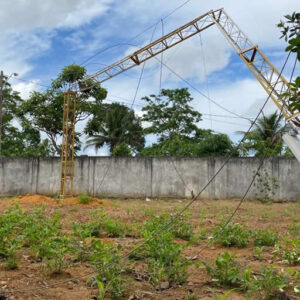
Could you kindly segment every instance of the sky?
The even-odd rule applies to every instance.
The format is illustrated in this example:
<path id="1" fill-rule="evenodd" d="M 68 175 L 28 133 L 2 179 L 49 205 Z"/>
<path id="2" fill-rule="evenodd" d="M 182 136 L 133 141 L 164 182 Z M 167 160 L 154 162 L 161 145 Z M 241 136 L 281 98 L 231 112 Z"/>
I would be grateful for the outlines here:
<path id="1" fill-rule="evenodd" d="M 19 77 L 10 79 L 14 89 L 20 92 L 23 98 L 28 98 L 33 90 L 43 91 L 52 84 L 50 79 L 54 79 L 64 66 L 74 63 L 85 66 L 89 75 L 123 57 L 154 39 L 183 25 L 211 9 L 223 8 L 254 43 L 258 45 L 273 64 L 280 70 L 286 57 L 284 50 L 286 43 L 280 37 L 280 30 L 275 26 L 287 14 L 299 9 L 299 0 L 287 0 L 283 1 L 259 0 L 212 0 L 208 1 L 192 0 L 188 1 L 182 0 L 66 0 L 0 0 L 0 67 L 6 75 L 17 72 Z M 141 67 L 137 67 L 102 84 L 108 91 L 107 101 L 122 102 L 130 107 L 135 98 L 133 107 L 139 116 L 144 103 L 142 97 L 152 94 L 158 94 L 160 88 L 175 88 L 188 87 L 193 99 L 192 106 L 203 114 L 203 120 L 199 123 L 199 127 L 212 129 L 216 132 L 226 133 L 235 141 L 242 137 L 235 132 L 248 129 L 249 125 L 247 120 L 234 116 L 203 97 L 203 93 L 230 111 L 248 118 L 254 118 L 268 96 L 217 28 L 213 27 L 163 53 L 163 62 L 183 78 L 185 82 L 164 67 L 162 71 L 162 79 L 160 83 L 160 63 L 152 59 L 146 63 L 141 82 L 137 90 L 138 80 L 141 73 Z M 292 56 L 283 74 L 289 79 L 293 63 Z M 266 115 L 276 110 L 275 105 L 271 101 L 265 109 Z M 76 131 L 82 131 L 86 123 L 81 123 L 76 126 Z M 147 138 L 147 146 L 155 141 L 155 137 L 151 136 Z M 95 155 L 94 149 L 87 149 L 84 154 Z M 107 154 L 107 149 L 103 149 L 96 154 L 101 155 Z"/>

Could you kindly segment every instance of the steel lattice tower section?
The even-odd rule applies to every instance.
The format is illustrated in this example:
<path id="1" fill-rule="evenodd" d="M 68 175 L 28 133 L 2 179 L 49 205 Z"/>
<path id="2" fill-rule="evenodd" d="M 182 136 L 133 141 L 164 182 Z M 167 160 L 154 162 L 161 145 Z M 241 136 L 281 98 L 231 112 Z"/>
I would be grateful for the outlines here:
<path id="1" fill-rule="evenodd" d="M 69 90 L 64 93 L 63 116 L 63 134 L 62 141 L 61 164 L 61 176 L 60 197 L 62 198 L 68 195 L 73 195 L 74 164 L 74 155 L 75 133 L 75 123 L 76 107 L 76 103 L 77 93 Z"/>

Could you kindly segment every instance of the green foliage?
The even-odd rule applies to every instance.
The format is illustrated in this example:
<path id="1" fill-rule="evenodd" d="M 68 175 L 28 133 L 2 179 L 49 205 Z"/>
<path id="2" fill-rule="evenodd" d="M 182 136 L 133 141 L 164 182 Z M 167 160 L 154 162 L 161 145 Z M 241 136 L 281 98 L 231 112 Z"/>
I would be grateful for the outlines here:
<path id="1" fill-rule="evenodd" d="M 186 282 L 188 276 L 187 272 L 187 268 L 189 264 L 188 260 L 181 256 L 184 247 L 174 242 L 173 243 L 174 236 L 170 233 L 165 232 L 161 232 L 147 243 L 144 248 L 144 253 L 147 262 L 150 275 L 152 281 L 155 285 L 161 282 L 168 282 L 171 284 L 182 284 Z M 144 233 L 145 238 L 149 238 L 149 233 Z"/>
<path id="2" fill-rule="evenodd" d="M 113 149 L 113 156 L 123 156 L 127 157 L 132 156 L 132 154 L 130 149 L 127 144 L 123 143 L 119 144 Z"/>
<path id="3" fill-rule="evenodd" d="M 60 217 L 58 213 L 55 217 L 47 217 L 43 214 L 44 212 L 43 208 L 35 210 L 31 213 L 26 214 L 18 208 L 11 207 L 8 212 L 1 215 L 0 218 L 0 256 L 6 258 L 6 263 L 8 268 L 12 269 L 17 267 L 17 262 L 15 259 L 15 251 L 23 247 L 29 248 L 34 254 L 37 259 L 42 259 L 46 264 L 50 273 L 60 273 L 67 264 L 66 258 L 66 254 L 69 250 L 69 238 L 62 236 L 59 230 L 60 224 L 59 225 Z"/>
<path id="4" fill-rule="evenodd" d="M 175 235 L 185 238 L 189 238 L 191 233 L 189 225 L 184 225 L 182 229 L 180 228 L 180 224 L 185 224 L 179 219 L 179 223 L 175 223 L 173 229 L 170 225 L 171 217 L 167 215 L 163 215 L 159 216 L 152 216 L 150 220 L 147 221 L 141 233 L 143 237 L 147 241 L 144 247 L 135 251 L 131 258 L 136 259 L 146 258 L 151 280 L 155 286 L 161 282 L 168 282 L 171 284 L 182 284 L 186 282 L 188 276 L 187 269 L 190 263 L 181 255 L 185 247 L 174 242 Z M 172 228 L 168 231 L 166 227 Z"/>
<path id="5" fill-rule="evenodd" d="M 226 134 L 213 134 L 211 130 L 198 129 L 197 123 L 201 120 L 201 114 L 191 107 L 189 103 L 193 100 L 186 88 L 172 90 L 163 89 L 158 96 L 152 95 L 143 98 L 148 104 L 142 109 L 145 113 L 143 117 L 143 121 L 149 122 L 150 126 L 143 131 L 147 134 L 154 134 L 158 136 L 158 142 L 149 147 L 145 148 L 140 154 L 144 156 L 223 156 L 234 151 L 234 146 Z M 236 151 L 233 154 L 238 155 Z"/>
<path id="6" fill-rule="evenodd" d="M 224 224 L 220 224 L 219 226 L 214 229 L 213 234 L 212 240 L 213 242 L 226 247 L 231 247 L 236 246 L 240 248 L 246 247 L 247 246 L 249 242 L 249 238 L 250 234 L 248 230 L 244 228 L 244 226 L 238 223 L 233 224 L 229 223 L 224 228 Z"/>
<path id="7" fill-rule="evenodd" d="M 179 238 L 185 240 L 189 240 L 192 238 L 193 234 L 193 230 L 190 224 L 189 222 L 188 224 L 187 218 L 189 214 L 185 214 L 182 216 L 177 216 L 174 219 L 174 215 L 166 214 L 164 214 L 156 216 L 152 214 L 150 214 L 151 216 L 150 220 L 147 221 L 144 228 L 144 233 L 154 232 L 158 232 L 162 230 L 166 230 L 166 229 L 171 232 L 174 236 L 174 237 Z"/>
<path id="8" fill-rule="evenodd" d="M 219 296 L 217 294 L 213 289 L 209 288 L 208 289 L 212 294 L 214 300 L 224 300 L 228 298 L 226 297 L 228 297 L 230 293 L 231 293 L 236 289 L 233 289 L 226 291 L 223 295 Z"/>
<path id="9" fill-rule="evenodd" d="M 267 299 L 271 300 L 276 299 L 282 299 L 281 295 L 284 290 L 284 288 L 288 286 L 289 282 L 289 279 L 282 271 L 276 272 L 273 267 L 267 267 L 263 266 L 260 270 L 258 276 L 253 276 L 253 289 L 249 292 L 253 295 L 259 295 L 263 299 Z"/>
<path id="10" fill-rule="evenodd" d="M 78 195 L 77 198 L 78 202 L 81 204 L 88 204 L 92 201 L 92 197 L 89 197 L 91 196 L 84 194 L 80 194 L 82 195 Z"/>
<path id="11" fill-rule="evenodd" d="M 95 281 L 99 289 L 100 298 L 104 299 L 105 295 L 109 293 L 112 298 L 119 298 L 123 296 L 126 290 L 124 283 L 125 283 L 124 272 L 120 258 L 121 258 L 121 253 L 122 247 L 118 246 L 116 249 L 112 243 L 107 243 L 105 244 L 98 240 L 93 240 L 91 245 L 92 251 L 91 262 L 94 264 L 96 273 Z"/>
<path id="12" fill-rule="evenodd" d="M 80 223 L 74 222 L 72 226 L 74 234 L 81 240 L 83 240 L 89 237 L 99 237 L 102 230 L 110 237 L 125 237 L 126 234 L 130 232 L 131 228 L 116 220 L 107 216 L 102 209 L 93 215 L 93 220 L 89 223 Z"/>
<path id="13" fill-rule="evenodd" d="M 47 140 L 42 141 L 40 133 L 26 118 L 22 118 L 22 107 L 23 101 L 18 92 L 13 91 L 7 80 L 7 77 L 4 77 L 3 99 L 4 98 L 2 111 L 3 113 L 3 121 L 1 130 L 2 132 L 2 156 L 49 156 L 50 148 Z M 15 126 L 16 120 L 19 126 Z"/>
<path id="14" fill-rule="evenodd" d="M 146 134 L 158 134 L 160 140 L 164 140 L 168 138 L 172 138 L 178 134 L 181 136 L 188 136 L 197 132 L 198 128 L 196 124 L 201 120 L 201 114 L 194 110 L 189 104 L 193 100 L 190 95 L 190 94 L 186 88 L 176 89 L 172 90 L 166 89 L 162 89 L 161 92 L 158 96 L 154 95 L 150 95 L 150 97 L 145 97 L 142 99 L 148 103 L 142 110 L 147 113 L 144 113 L 143 121 L 149 122 L 152 124 L 144 130 Z"/>
<path id="15" fill-rule="evenodd" d="M 268 172 L 265 168 L 262 168 L 261 171 L 256 174 L 255 170 L 254 173 L 256 176 L 254 183 L 254 187 L 256 188 L 256 194 L 257 200 L 258 200 L 263 203 L 268 203 L 275 194 L 279 187 L 278 180 L 275 178 L 270 176 Z"/>
<path id="16" fill-rule="evenodd" d="M 206 268 L 207 274 L 212 275 L 218 286 L 227 286 L 242 290 L 247 296 L 251 296 L 251 299 L 282 299 L 284 289 L 294 284 L 294 281 L 298 279 L 298 272 L 296 275 L 294 271 L 291 272 L 293 279 L 282 271 L 278 272 L 271 266 L 263 266 L 259 271 L 254 273 L 251 269 L 242 269 L 239 264 L 235 259 L 235 256 L 225 252 L 226 253 L 221 253 L 215 261 L 215 266 L 212 266 L 206 263 L 202 263 Z"/>
<path id="17" fill-rule="evenodd" d="M 259 157 L 264 156 L 276 156 L 281 155 L 284 148 L 283 147 L 282 135 L 286 131 L 286 127 L 282 125 L 283 115 L 275 112 L 267 116 L 263 116 L 257 120 L 252 130 L 248 133 L 241 131 L 237 132 L 244 135 L 246 134 L 246 138 L 243 144 L 243 148 L 249 153 L 254 152 L 255 156 Z"/>
<path id="18" fill-rule="evenodd" d="M 146 156 L 191 156 L 195 157 L 200 156 L 224 156 L 230 154 L 234 156 L 238 156 L 238 153 L 235 149 L 233 144 L 230 140 L 228 136 L 224 134 L 215 134 L 208 130 L 199 130 L 197 137 L 193 137 L 181 136 L 178 134 L 171 138 L 166 139 L 152 145 L 152 146 L 144 148 L 139 155 Z"/>
<path id="19" fill-rule="evenodd" d="M 231 254 L 227 252 L 223 253 L 221 253 L 215 261 L 215 267 L 213 267 L 208 264 L 204 262 L 202 263 L 205 267 L 208 274 L 214 277 L 218 285 L 224 286 L 237 287 L 239 286 L 241 282 L 240 273 L 240 268 L 237 262 L 234 260 L 236 256 Z"/>
<path id="20" fill-rule="evenodd" d="M 269 229 L 265 230 L 259 230 L 261 229 L 257 230 L 253 233 L 254 237 L 254 244 L 257 246 L 274 246 L 278 240 L 277 232 L 273 230 Z"/>
<path id="21" fill-rule="evenodd" d="M 52 83 L 52 88 L 47 90 L 44 92 L 33 92 L 28 100 L 22 102 L 19 114 L 21 119 L 26 119 L 33 127 L 46 134 L 51 144 L 52 153 L 60 154 L 60 146 L 57 141 L 58 137 L 62 135 L 63 105 L 64 94 L 61 88 L 67 88 L 75 81 L 84 77 L 85 70 L 82 66 L 71 65 L 64 68 L 58 76 Z M 76 123 L 96 114 L 101 110 L 101 102 L 106 96 L 106 90 L 102 88 L 99 83 L 94 83 L 93 88 L 77 95 L 77 99 L 75 123 Z M 76 137 L 76 150 L 80 149 L 79 135 L 77 132 Z"/>
<path id="22" fill-rule="evenodd" d="M 53 88 L 58 89 L 63 88 L 61 87 L 70 88 L 71 84 L 83 78 L 86 74 L 86 70 L 84 67 L 77 65 L 72 64 L 67 66 L 62 69 L 61 73 L 59 73 L 56 79 L 52 81 L 52 84 Z"/>
<path id="23" fill-rule="evenodd" d="M 89 138 L 87 141 L 87 147 L 93 147 L 97 150 L 105 145 L 108 145 L 110 149 L 110 153 L 113 154 L 114 148 L 121 144 L 126 144 L 133 152 L 137 152 L 143 149 L 145 141 L 140 118 L 136 116 L 133 110 L 126 107 L 126 106 L 116 103 L 111 104 L 103 104 L 101 108 L 94 114 L 93 118 L 89 120 L 84 130 Z"/>
<path id="24" fill-rule="evenodd" d="M 264 247 L 255 247 L 255 250 L 254 248 L 256 258 L 260 261 L 262 260 L 263 251 Z"/>
<path id="25" fill-rule="evenodd" d="M 282 257 L 284 261 L 291 265 L 299 265 L 300 263 L 300 241 L 298 240 L 293 240 L 288 242 L 288 248 L 284 249 L 283 252 Z"/>
<path id="26" fill-rule="evenodd" d="M 284 37 L 289 44 L 285 49 L 288 53 L 290 51 L 296 53 L 298 61 L 300 61 L 300 12 L 294 12 L 290 15 L 286 15 L 285 18 L 286 18 L 285 22 L 281 21 L 278 25 L 279 28 L 281 28 L 282 35 L 281 38 Z M 292 113 L 296 113 L 300 111 L 299 90 L 300 92 L 300 75 L 295 80 L 289 84 L 289 91 L 282 94 L 283 99 L 284 98 L 288 97 L 288 107 Z"/>
<path id="27" fill-rule="evenodd" d="M 60 274 L 64 268 L 68 267 L 68 262 L 66 258 L 66 254 L 69 253 L 70 247 L 70 238 L 63 236 L 59 236 L 55 237 L 51 237 L 47 239 L 43 240 L 42 244 L 39 248 L 39 253 L 41 257 L 46 263 L 47 269 L 47 273 L 54 274 Z"/>

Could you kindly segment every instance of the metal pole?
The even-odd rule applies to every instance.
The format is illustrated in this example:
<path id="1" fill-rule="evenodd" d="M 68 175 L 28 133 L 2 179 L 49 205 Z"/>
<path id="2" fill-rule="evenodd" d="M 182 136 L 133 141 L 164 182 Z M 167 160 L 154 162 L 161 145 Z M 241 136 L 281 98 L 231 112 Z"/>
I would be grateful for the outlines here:
<path id="1" fill-rule="evenodd" d="M 4 76 L 3 71 L 1 71 L 0 78 L 0 157 L 2 153 L 2 133 L 3 127 L 2 129 L 3 117 L 3 92 L 4 80 Z"/>

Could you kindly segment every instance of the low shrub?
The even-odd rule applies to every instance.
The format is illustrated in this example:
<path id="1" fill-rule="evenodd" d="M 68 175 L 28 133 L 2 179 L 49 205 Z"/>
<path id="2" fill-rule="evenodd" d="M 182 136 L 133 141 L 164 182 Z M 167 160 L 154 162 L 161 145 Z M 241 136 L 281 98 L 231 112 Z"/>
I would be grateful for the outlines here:
<path id="1" fill-rule="evenodd" d="M 274 246 L 278 240 L 278 237 L 276 231 L 269 229 L 265 230 L 258 230 L 254 231 L 253 235 L 254 237 L 254 242 L 255 246 Z"/>
<path id="2" fill-rule="evenodd" d="M 204 262 L 202 263 L 205 267 L 208 274 L 214 277 L 218 285 L 223 286 L 237 287 L 240 286 L 241 279 L 240 278 L 240 268 L 238 264 L 235 260 L 236 255 L 231 255 L 230 253 L 226 252 L 225 253 L 221 253 L 215 261 L 215 267 L 211 266 L 208 264 Z"/>
<path id="3" fill-rule="evenodd" d="M 121 259 L 120 261 L 122 246 L 115 247 L 112 243 L 108 243 L 104 244 L 99 240 L 93 240 L 91 246 L 92 255 L 91 256 L 91 263 L 94 265 L 96 274 L 97 274 L 94 279 L 95 284 L 97 284 L 99 291 L 99 299 L 105 299 L 108 293 L 112 298 L 118 298 L 123 297 L 126 291 L 125 284 L 126 280 L 124 276 L 125 271 L 123 270 Z"/>
<path id="4" fill-rule="evenodd" d="M 222 224 L 215 228 L 213 232 L 212 241 L 214 243 L 227 247 L 231 247 L 235 246 L 241 248 L 246 247 L 249 243 L 249 239 L 250 233 L 246 228 L 245 230 L 244 226 L 238 223 L 232 224 L 230 223 L 225 226 Z"/>
<path id="5" fill-rule="evenodd" d="M 298 240 L 293 240 L 288 242 L 288 248 L 284 249 L 283 252 L 282 257 L 284 262 L 286 262 L 291 265 L 296 265 L 300 264 L 300 241 Z"/>
<path id="6" fill-rule="evenodd" d="M 162 230 L 167 230 L 172 233 L 174 237 L 179 238 L 185 240 L 189 240 L 191 239 L 193 235 L 193 231 L 192 227 L 189 222 L 188 224 L 187 218 L 188 214 L 185 214 L 182 216 L 174 218 L 174 215 L 166 214 L 155 216 L 152 212 L 150 220 L 147 221 L 145 225 L 145 230 L 148 232 L 152 232 L 152 233 L 161 231 Z"/>
<path id="7" fill-rule="evenodd" d="M 294 271 L 289 275 L 281 271 L 276 271 L 273 266 L 264 266 L 258 271 L 254 272 L 249 268 L 243 269 L 235 259 L 235 256 L 226 252 L 225 253 L 221 253 L 215 261 L 215 266 L 212 266 L 206 263 L 202 263 L 206 268 L 207 273 L 212 276 L 217 285 L 222 286 L 234 287 L 235 288 L 243 291 L 245 295 L 251 297 L 251 299 L 290 299 L 285 292 L 285 289 L 293 286 L 295 282 L 297 282 L 299 273 Z M 298 290 L 297 286 L 294 286 L 294 291 Z"/>
<path id="8" fill-rule="evenodd" d="M 92 197 L 89 196 L 85 194 L 81 194 L 77 196 L 77 199 L 80 204 L 88 204 L 92 201 Z"/>

